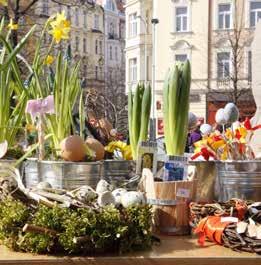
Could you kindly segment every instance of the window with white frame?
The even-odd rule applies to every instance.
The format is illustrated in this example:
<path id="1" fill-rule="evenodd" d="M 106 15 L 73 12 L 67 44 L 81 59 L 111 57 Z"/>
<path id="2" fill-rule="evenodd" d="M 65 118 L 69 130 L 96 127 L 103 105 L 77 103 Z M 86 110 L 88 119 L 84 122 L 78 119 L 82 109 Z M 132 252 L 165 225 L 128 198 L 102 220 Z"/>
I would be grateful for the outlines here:
<path id="1" fill-rule="evenodd" d="M 186 62 L 188 58 L 187 54 L 176 54 L 175 57 L 175 61 L 178 62 Z"/>
<path id="2" fill-rule="evenodd" d="M 115 60 L 118 61 L 118 47 L 115 47 Z"/>
<path id="3" fill-rule="evenodd" d="M 83 68 L 83 76 L 86 77 L 87 77 L 87 65 L 84 65 Z"/>
<path id="4" fill-rule="evenodd" d="M 258 21 L 261 17 L 261 1 L 250 1 L 250 27 L 255 27 Z"/>
<path id="5" fill-rule="evenodd" d="M 137 36 L 137 13 L 132 13 L 134 14 L 130 14 L 129 17 L 129 37 L 133 37 Z"/>
<path id="6" fill-rule="evenodd" d="M 79 38 L 80 37 L 76 36 L 75 41 L 75 49 L 77 53 L 79 50 Z"/>
<path id="7" fill-rule="evenodd" d="M 99 30 L 99 15 L 95 14 L 94 17 L 94 29 Z"/>
<path id="8" fill-rule="evenodd" d="M 87 12 L 85 9 L 83 12 L 83 23 L 85 28 L 87 28 Z"/>
<path id="9" fill-rule="evenodd" d="M 110 46 L 109 49 L 109 57 L 111 61 L 113 59 L 113 55 L 112 52 L 113 54 L 112 50 L 112 46 Z"/>
<path id="10" fill-rule="evenodd" d="M 75 8 L 75 25 L 78 26 L 79 26 L 79 9 L 77 8 Z"/>
<path id="11" fill-rule="evenodd" d="M 98 40 L 95 40 L 95 54 L 98 54 Z"/>
<path id="12" fill-rule="evenodd" d="M 84 38 L 83 41 L 83 52 L 86 53 L 87 51 L 87 45 L 86 38 Z"/>
<path id="13" fill-rule="evenodd" d="M 186 7 L 176 7 L 176 31 L 179 32 L 184 32 L 188 31 L 188 8 Z"/>
<path id="14" fill-rule="evenodd" d="M 231 27 L 231 20 L 232 16 L 231 9 L 231 4 L 227 3 L 229 4 L 219 4 L 218 7 L 218 28 L 221 29 L 230 29 Z"/>
<path id="15" fill-rule="evenodd" d="M 231 69 L 230 68 L 230 52 L 219 52 L 217 55 L 217 79 L 219 80 L 223 80 L 229 78 Z"/>
<path id="16" fill-rule="evenodd" d="M 69 6 L 67 6 L 67 19 L 70 20 L 71 18 L 71 7 Z"/>
<path id="17" fill-rule="evenodd" d="M 103 54 L 103 45 L 102 41 L 99 41 L 100 54 Z"/>
<path id="18" fill-rule="evenodd" d="M 248 51 L 248 81 L 251 82 L 252 80 L 252 52 L 250 51 Z"/>
<path id="19" fill-rule="evenodd" d="M 115 11 L 115 6 L 113 0 L 107 0 L 107 4 L 106 5 L 107 9 L 112 10 L 110 11 Z"/>
<path id="20" fill-rule="evenodd" d="M 137 58 L 133 58 L 129 60 L 129 82 L 136 82 L 137 80 Z"/>
<path id="21" fill-rule="evenodd" d="M 99 69 L 98 66 L 95 66 L 95 78 L 97 81 L 98 77 L 98 73 Z"/>
<path id="22" fill-rule="evenodd" d="M 49 1 L 47 0 L 45 1 L 43 1 L 42 4 L 42 12 L 44 15 L 48 15 L 49 11 Z"/>

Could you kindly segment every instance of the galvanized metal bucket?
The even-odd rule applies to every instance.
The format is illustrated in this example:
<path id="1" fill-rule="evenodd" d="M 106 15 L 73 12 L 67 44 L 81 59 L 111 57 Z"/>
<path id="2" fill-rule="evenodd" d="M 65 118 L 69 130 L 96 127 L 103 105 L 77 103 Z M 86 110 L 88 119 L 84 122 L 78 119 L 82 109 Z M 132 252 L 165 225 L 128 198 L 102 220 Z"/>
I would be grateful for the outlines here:
<path id="1" fill-rule="evenodd" d="M 195 201 L 198 202 L 210 203 L 218 199 L 219 189 L 219 184 L 217 180 L 216 162 L 212 161 L 190 161 L 189 164 L 196 167 L 196 173 L 194 177 L 197 181 L 196 188 Z"/>
<path id="2" fill-rule="evenodd" d="M 117 160 L 104 160 L 102 170 L 101 177 L 106 180 L 110 183 L 115 187 L 119 187 L 123 185 L 135 175 L 135 161 Z"/>
<path id="3" fill-rule="evenodd" d="M 55 188 L 59 188 L 71 190 L 80 187 L 84 185 L 88 185 L 95 189 L 100 178 L 102 166 L 102 162 L 84 162 L 76 163 L 72 162 L 56 161 L 39 161 L 36 159 L 29 159 L 24 162 L 24 183 L 27 188 L 32 188 L 36 186 L 40 182 L 44 181 L 48 182 Z"/>
<path id="4" fill-rule="evenodd" d="M 73 162 L 55 161 L 39 161 L 38 163 L 39 177 L 40 181 L 46 181 L 50 183 L 54 188 L 60 188 L 70 190 L 78 188 L 84 185 L 88 185 L 95 189 L 100 179 L 101 170 L 102 162 L 76 162 L 78 163 Z"/>
<path id="5" fill-rule="evenodd" d="M 12 160 L 0 159 L 0 163 L 2 164 L 11 165 L 9 166 L 14 166 L 17 161 L 18 160 Z"/>
<path id="6" fill-rule="evenodd" d="M 237 198 L 246 200 L 261 201 L 261 161 L 257 161 L 253 160 L 254 161 L 244 161 L 222 162 L 216 162 L 218 175 L 220 186 L 219 201 L 226 201 L 232 198 Z"/>

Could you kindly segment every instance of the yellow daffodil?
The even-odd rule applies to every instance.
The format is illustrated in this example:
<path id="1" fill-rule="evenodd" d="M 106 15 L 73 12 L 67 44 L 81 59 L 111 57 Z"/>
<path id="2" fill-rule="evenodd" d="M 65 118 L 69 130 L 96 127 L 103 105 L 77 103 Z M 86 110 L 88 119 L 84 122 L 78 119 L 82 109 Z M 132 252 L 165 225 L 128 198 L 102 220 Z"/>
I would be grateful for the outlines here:
<path id="1" fill-rule="evenodd" d="M 8 0 L 0 0 L 0 5 L 5 6 L 9 5 L 8 4 Z"/>
<path id="2" fill-rule="evenodd" d="M 113 141 L 115 142 L 110 142 L 105 148 L 106 151 L 112 153 L 116 150 L 119 150 L 122 154 L 123 158 L 126 160 L 130 160 L 132 159 L 131 146 L 121 141 Z"/>
<path id="3" fill-rule="evenodd" d="M 50 65 L 54 62 L 54 57 L 50 55 L 48 55 L 45 61 L 45 64 L 49 66 Z"/>
<path id="4" fill-rule="evenodd" d="M 55 20 L 50 23 L 51 26 L 51 30 L 49 32 L 53 37 L 56 42 L 57 43 L 58 43 L 63 39 L 67 39 L 69 38 L 70 26 L 70 22 L 66 19 L 65 12 L 64 10 L 62 13 L 57 13 L 56 17 L 53 19 Z"/>
<path id="5" fill-rule="evenodd" d="M 18 28 L 18 24 L 13 23 L 13 19 L 11 19 L 7 27 L 11 30 L 17 30 Z"/>

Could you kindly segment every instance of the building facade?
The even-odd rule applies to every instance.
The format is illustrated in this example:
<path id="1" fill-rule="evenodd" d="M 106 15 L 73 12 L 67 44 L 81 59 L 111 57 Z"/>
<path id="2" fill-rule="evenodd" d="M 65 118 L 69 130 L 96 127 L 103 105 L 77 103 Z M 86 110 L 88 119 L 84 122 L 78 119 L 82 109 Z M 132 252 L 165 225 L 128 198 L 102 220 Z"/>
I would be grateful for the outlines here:
<path id="1" fill-rule="evenodd" d="M 162 98 L 164 78 L 169 67 L 178 62 L 190 59 L 192 68 L 192 80 L 190 100 L 190 110 L 203 120 L 212 123 L 215 112 L 218 107 L 222 106 L 228 101 L 236 101 L 238 104 L 249 97 L 248 106 L 251 99 L 249 92 L 251 85 L 251 42 L 253 38 L 253 30 L 258 19 L 261 15 L 261 1 L 252 0 L 199 0 L 195 1 L 189 0 L 166 0 L 162 1 L 156 0 L 129 0 L 126 4 L 126 80 L 126 89 L 134 87 L 137 82 L 145 79 L 144 70 L 145 66 L 144 53 L 144 46 L 147 47 L 149 80 L 151 80 L 152 64 L 152 29 L 151 18 L 158 18 L 159 22 L 155 27 L 155 105 L 157 120 L 158 134 L 163 134 L 162 116 L 163 102 Z M 147 23 L 147 35 L 143 27 Z"/>
<path id="2" fill-rule="evenodd" d="M 103 9 L 100 5 L 96 5 L 94 1 L 87 1 L 83 4 L 79 1 L 72 2 L 70 1 L 64 1 L 63 4 L 59 4 L 50 0 L 41 0 L 36 3 L 35 11 L 44 22 L 46 18 L 55 13 L 65 11 L 66 17 L 70 21 L 71 25 L 70 37 L 69 42 L 74 63 L 75 62 L 81 61 L 80 71 L 83 82 L 83 86 L 86 88 L 95 88 L 99 90 L 104 90 L 105 78 L 105 60 L 104 47 L 105 43 L 104 24 L 104 13 Z M 57 50 L 61 49 L 65 50 L 68 46 L 68 42 L 63 42 Z M 46 35 L 46 42 L 49 42 L 48 37 Z"/>
<path id="3" fill-rule="evenodd" d="M 112 105 L 115 110 L 116 119 L 117 121 L 115 125 L 118 129 L 126 124 L 127 124 L 125 107 L 127 103 L 125 95 L 125 12 L 124 7 L 125 1 L 121 0 L 99 0 L 95 1 L 102 6 L 104 10 L 104 18 L 105 48 L 105 96 L 108 104 Z M 123 117 L 124 115 L 125 119 Z"/>

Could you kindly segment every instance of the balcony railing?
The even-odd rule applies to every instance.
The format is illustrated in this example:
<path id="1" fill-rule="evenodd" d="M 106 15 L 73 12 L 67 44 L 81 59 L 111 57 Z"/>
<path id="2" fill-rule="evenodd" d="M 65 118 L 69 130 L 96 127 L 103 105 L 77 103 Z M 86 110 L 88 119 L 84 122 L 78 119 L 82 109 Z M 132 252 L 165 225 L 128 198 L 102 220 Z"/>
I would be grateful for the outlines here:
<path id="1" fill-rule="evenodd" d="M 223 78 L 221 79 L 217 79 L 217 86 L 218 88 L 222 87 L 223 88 L 231 86 L 230 85 L 230 81 L 232 81 L 228 78 Z"/>

